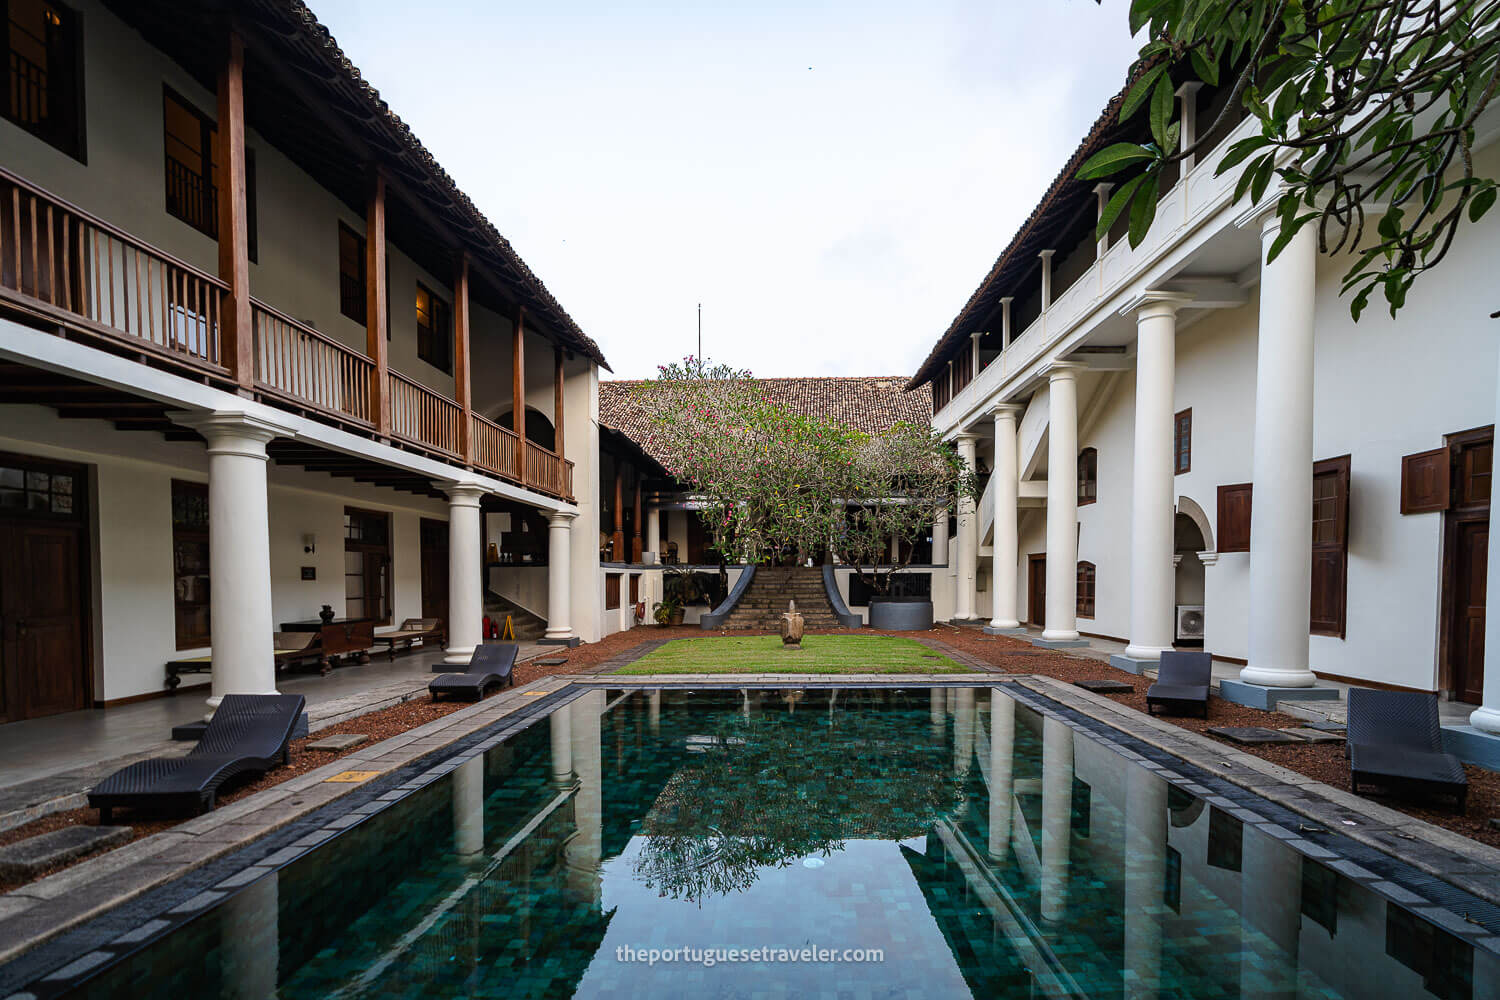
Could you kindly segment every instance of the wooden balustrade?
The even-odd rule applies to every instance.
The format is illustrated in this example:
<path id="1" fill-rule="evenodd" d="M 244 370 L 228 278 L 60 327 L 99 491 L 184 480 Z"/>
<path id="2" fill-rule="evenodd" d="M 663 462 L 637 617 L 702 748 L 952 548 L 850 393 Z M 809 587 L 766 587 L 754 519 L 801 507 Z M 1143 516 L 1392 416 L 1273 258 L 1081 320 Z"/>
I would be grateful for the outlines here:
<path id="1" fill-rule="evenodd" d="M 220 354 L 221 309 L 228 290 L 221 281 L 0 169 L 0 295 L 61 319 L 82 332 L 125 341 L 185 364 L 222 370 Z"/>
<path id="2" fill-rule="evenodd" d="M 471 436 L 474 464 L 482 469 L 512 480 L 521 479 L 517 463 L 517 435 L 509 429 L 499 425 L 478 414 L 471 414 Z"/>
<path id="3" fill-rule="evenodd" d="M 364 425 L 372 424 L 370 389 L 373 363 L 362 354 L 258 302 L 252 302 L 253 350 L 256 384 L 259 389 L 341 419 L 350 419 Z"/>
<path id="4" fill-rule="evenodd" d="M 526 452 L 524 485 L 561 497 L 572 498 L 572 463 L 564 460 L 555 453 L 530 441 L 525 441 Z"/>
<path id="5" fill-rule="evenodd" d="M 408 441 L 443 453 L 448 456 L 460 457 L 459 425 L 462 418 L 462 409 L 456 402 L 395 371 L 389 371 L 389 381 L 392 434 Z"/>

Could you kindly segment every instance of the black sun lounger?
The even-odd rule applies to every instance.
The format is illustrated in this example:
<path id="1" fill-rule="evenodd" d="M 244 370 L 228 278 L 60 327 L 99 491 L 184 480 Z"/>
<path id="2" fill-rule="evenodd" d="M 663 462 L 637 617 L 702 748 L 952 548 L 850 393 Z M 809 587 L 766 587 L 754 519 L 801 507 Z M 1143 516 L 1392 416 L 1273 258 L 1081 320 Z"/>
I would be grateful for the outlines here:
<path id="1" fill-rule="evenodd" d="M 1161 654 L 1157 681 L 1149 687 L 1146 696 L 1149 714 L 1155 714 L 1156 705 L 1178 706 L 1192 704 L 1200 707 L 1203 717 L 1207 718 L 1209 691 L 1211 680 L 1211 654 L 1203 651 L 1166 651 Z"/>
<path id="2" fill-rule="evenodd" d="M 89 805 L 99 809 L 101 825 L 110 823 L 112 807 L 146 807 L 203 812 L 213 808 L 217 791 L 226 780 L 247 773 L 262 773 L 287 762 L 289 744 L 296 724 L 305 707 L 305 697 L 291 694 L 259 695 L 225 694 L 196 747 L 183 757 L 154 758 L 137 762 L 105 778 L 89 792 Z"/>
<path id="3" fill-rule="evenodd" d="M 489 687 L 514 683 L 513 669 L 519 646 L 515 642 L 478 645 L 472 655 L 467 672 L 445 674 L 432 680 L 429 685 L 429 690 L 435 700 L 442 695 L 451 695 L 477 701 Z"/>
<path id="4" fill-rule="evenodd" d="M 1351 688 L 1347 696 L 1347 746 L 1350 759 L 1351 789 L 1358 793 L 1361 784 L 1388 786 L 1418 785 L 1455 796 L 1460 814 L 1464 811 L 1468 787 L 1466 775 L 1458 758 L 1443 751 L 1437 696 L 1432 693 Z"/>

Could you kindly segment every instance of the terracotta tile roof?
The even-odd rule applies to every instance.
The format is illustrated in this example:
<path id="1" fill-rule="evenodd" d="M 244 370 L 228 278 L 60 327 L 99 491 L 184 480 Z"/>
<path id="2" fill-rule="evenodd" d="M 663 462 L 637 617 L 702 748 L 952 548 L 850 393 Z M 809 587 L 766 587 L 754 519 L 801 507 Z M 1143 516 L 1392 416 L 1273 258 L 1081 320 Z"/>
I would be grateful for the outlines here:
<path id="1" fill-rule="evenodd" d="M 1016 288 L 1036 265 L 1038 252 L 1047 249 L 1064 249 L 1050 244 L 1076 223 L 1079 214 L 1095 202 L 1095 181 L 1081 181 L 1076 178 L 1077 171 L 1090 156 L 1114 142 L 1140 139 L 1141 118 L 1138 114 L 1126 125 L 1119 124 L 1118 111 L 1131 85 L 1151 64 L 1137 65 L 1122 89 L 1110 100 L 1041 199 L 907 385 L 910 390 L 931 382 L 960 344 L 967 346 L 970 336 L 998 309 L 1000 297 L 1016 294 Z"/>
<path id="2" fill-rule="evenodd" d="M 932 397 L 929 385 L 907 391 L 900 376 L 865 376 L 861 377 L 812 377 L 755 379 L 772 397 L 802 415 L 830 419 L 866 433 L 881 433 L 900 421 L 928 425 L 932 418 Z M 646 412 L 635 400 L 633 390 L 642 383 L 638 380 L 600 381 L 600 425 L 632 439 L 654 460 L 662 457 L 652 446 L 652 426 Z"/>

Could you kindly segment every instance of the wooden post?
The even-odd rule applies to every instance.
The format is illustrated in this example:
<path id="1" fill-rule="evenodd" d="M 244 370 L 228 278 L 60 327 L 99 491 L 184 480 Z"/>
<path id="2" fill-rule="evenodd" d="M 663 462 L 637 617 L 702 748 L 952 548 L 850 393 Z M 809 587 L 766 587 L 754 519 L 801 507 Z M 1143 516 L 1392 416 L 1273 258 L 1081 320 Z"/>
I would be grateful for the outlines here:
<path id="1" fill-rule="evenodd" d="M 524 306 L 518 305 L 513 331 L 512 366 L 513 370 L 512 389 L 512 429 L 517 436 L 518 478 L 523 484 L 528 483 L 527 468 L 527 444 L 525 422 L 524 323 Z"/>
<path id="2" fill-rule="evenodd" d="M 616 562 L 628 562 L 628 555 L 625 549 L 625 537 L 623 527 L 623 462 L 617 462 L 614 477 L 614 506 L 613 557 Z"/>
<path id="3" fill-rule="evenodd" d="M 218 78 L 218 112 L 217 151 L 219 163 L 217 204 L 219 276 L 229 287 L 228 297 L 221 309 L 220 359 L 240 387 L 250 390 L 254 382 L 253 323 L 250 299 L 246 160 L 243 75 L 244 61 L 243 42 L 237 33 L 230 31 L 227 38 L 227 49 Z"/>
<path id="4" fill-rule="evenodd" d="M 631 551 L 631 563 L 641 563 L 643 550 L 643 532 L 644 528 L 641 481 L 640 471 L 636 469 L 634 497 L 634 535 Z"/>
<path id="5" fill-rule="evenodd" d="M 387 339 L 388 318 L 387 311 L 387 286 L 385 206 L 385 180 L 378 170 L 371 174 L 366 224 L 367 355 L 374 361 L 371 391 L 371 412 L 378 432 L 382 437 L 389 436 L 391 419 L 389 391 Z"/>
<path id="6" fill-rule="evenodd" d="M 565 459 L 564 416 L 564 351 L 557 347 L 554 352 L 554 401 L 555 451 L 560 459 Z"/>
<path id="7" fill-rule="evenodd" d="M 454 364 L 455 398 L 461 409 L 458 440 L 460 453 L 466 464 L 472 465 L 474 461 L 472 436 L 470 350 L 469 259 L 463 251 L 458 254 L 453 285 L 454 307 Z"/>

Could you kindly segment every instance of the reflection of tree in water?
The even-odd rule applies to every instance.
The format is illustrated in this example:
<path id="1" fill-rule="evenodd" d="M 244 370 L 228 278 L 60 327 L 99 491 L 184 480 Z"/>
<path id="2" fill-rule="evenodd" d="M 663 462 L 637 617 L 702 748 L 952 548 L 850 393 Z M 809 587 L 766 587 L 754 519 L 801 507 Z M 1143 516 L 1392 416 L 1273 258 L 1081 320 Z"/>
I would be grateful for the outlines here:
<path id="1" fill-rule="evenodd" d="M 645 840 L 634 874 L 661 895 L 695 901 L 749 888 L 762 868 L 785 867 L 806 856 L 840 850 L 846 839 L 902 840 L 923 834 L 961 803 L 963 782 L 951 776 L 951 751 L 916 737 L 885 713 L 842 713 L 833 727 L 822 717 L 801 714 L 722 718 L 711 736 L 690 738 L 695 753 L 674 773 L 641 823 Z"/>

